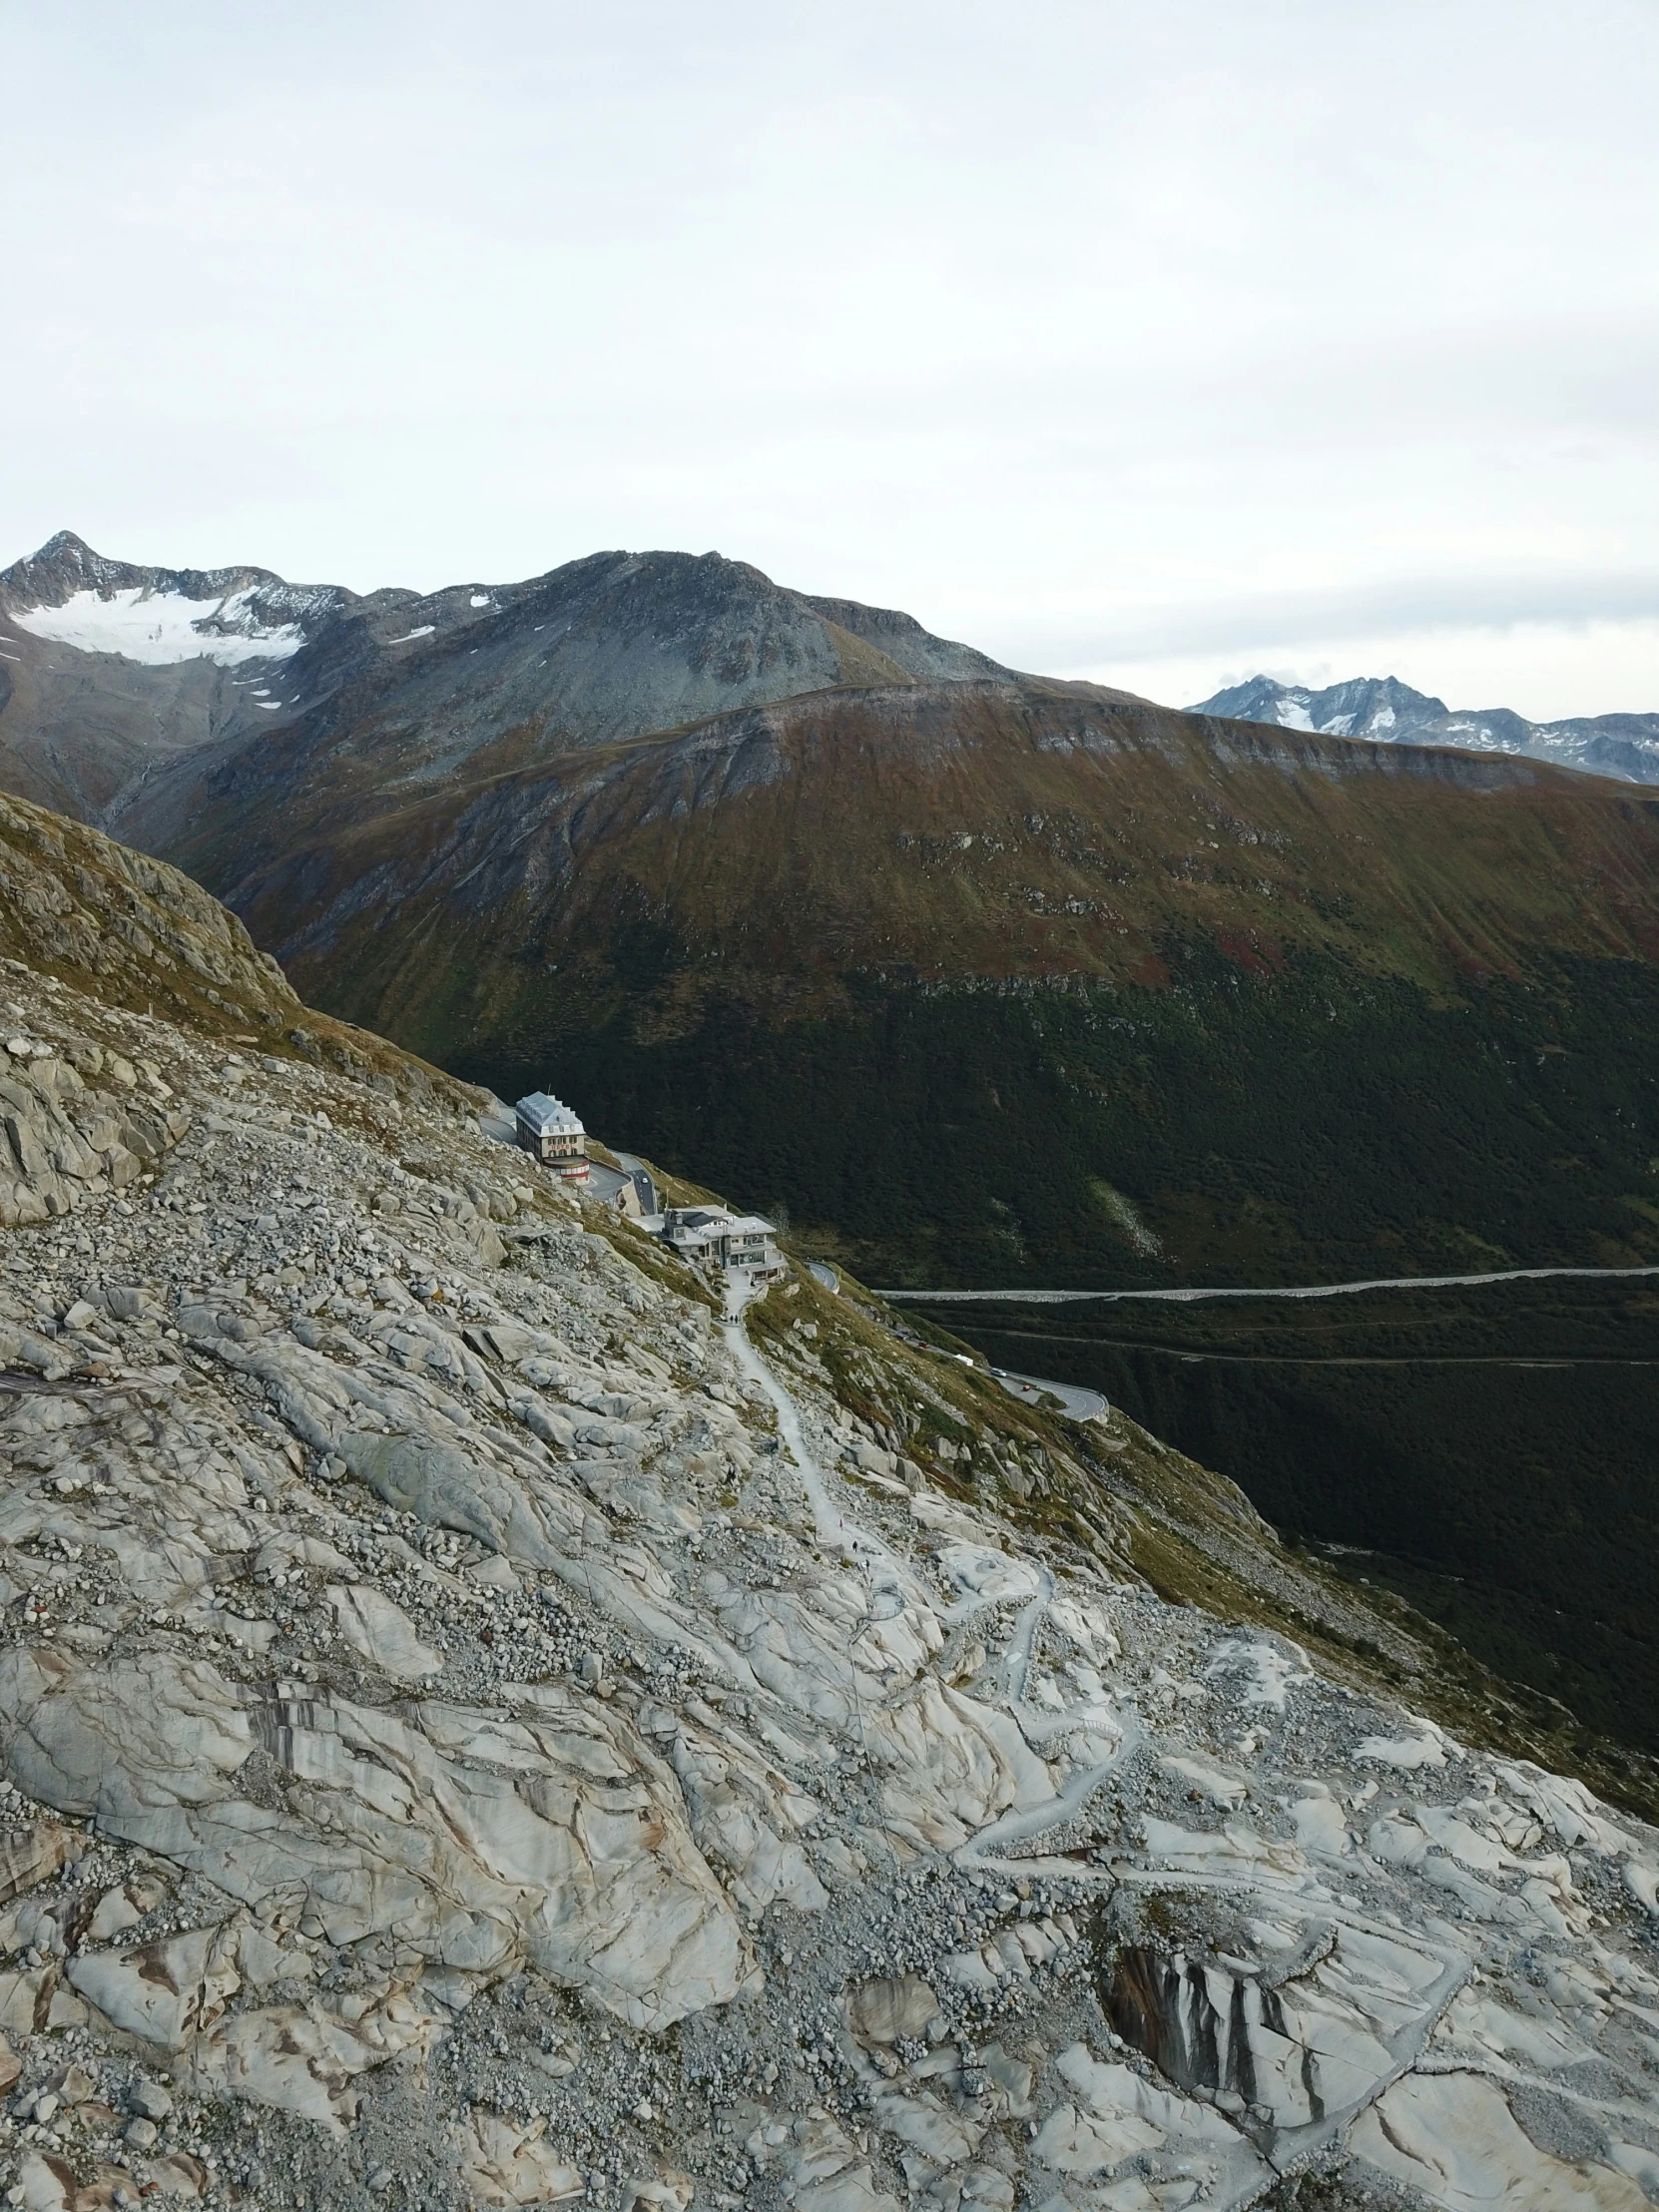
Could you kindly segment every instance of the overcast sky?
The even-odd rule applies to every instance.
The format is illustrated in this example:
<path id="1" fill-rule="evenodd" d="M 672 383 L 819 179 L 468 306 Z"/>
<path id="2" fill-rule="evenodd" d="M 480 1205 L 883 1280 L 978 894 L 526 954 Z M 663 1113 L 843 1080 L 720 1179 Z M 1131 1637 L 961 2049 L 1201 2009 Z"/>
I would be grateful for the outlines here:
<path id="1" fill-rule="evenodd" d="M 1659 707 L 1659 11 L 1652 0 L 843 0 L 834 8 L 753 0 L 476 1 L 297 0 L 260 11 L 172 0 L 0 0 L 5 77 L 0 564 L 67 525 L 112 555 L 195 567 L 242 561 L 354 587 L 518 578 L 603 546 L 718 548 L 797 586 L 896 605 L 1017 665 L 1122 683 L 1180 705 L 1258 668 L 1308 682 L 1391 672 L 1460 706 L 1508 705 L 1535 716 Z"/>

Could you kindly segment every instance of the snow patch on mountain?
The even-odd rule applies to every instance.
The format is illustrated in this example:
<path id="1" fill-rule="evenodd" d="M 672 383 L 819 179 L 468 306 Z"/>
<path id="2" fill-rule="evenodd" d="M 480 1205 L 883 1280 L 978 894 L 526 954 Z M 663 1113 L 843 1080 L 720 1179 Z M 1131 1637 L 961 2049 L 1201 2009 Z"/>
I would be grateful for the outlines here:
<path id="1" fill-rule="evenodd" d="M 1289 685 L 1261 674 L 1223 690 L 1187 711 L 1319 734 L 1387 743 L 1516 754 L 1634 783 L 1659 783 L 1659 714 L 1617 714 L 1536 724 L 1510 710 L 1452 711 L 1440 699 L 1419 693 L 1393 679 L 1358 679 L 1323 688 Z"/>
<path id="2" fill-rule="evenodd" d="M 210 659 L 224 666 L 290 658 L 305 642 L 303 630 L 294 625 L 265 626 L 255 609 L 253 591 L 242 591 L 212 599 L 193 599 L 181 593 L 135 587 L 106 595 L 94 589 L 78 591 L 61 606 L 42 606 L 13 613 L 13 621 L 36 636 L 88 652 L 112 654 L 149 666 L 167 666 L 194 659 Z"/>

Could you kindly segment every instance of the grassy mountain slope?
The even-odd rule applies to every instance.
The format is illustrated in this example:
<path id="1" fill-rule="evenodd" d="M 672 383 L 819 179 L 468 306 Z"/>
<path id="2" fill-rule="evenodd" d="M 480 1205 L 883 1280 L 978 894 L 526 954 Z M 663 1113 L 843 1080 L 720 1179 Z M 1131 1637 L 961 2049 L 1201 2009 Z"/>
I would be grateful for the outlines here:
<path id="1" fill-rule="evenodd" d="M 889 611 L 794 593 L 721 556 L 599 554 L 523 584 L 355 597 L 240 570 L 213 577 L 112 565 L 68 537 L 0 577 L 11 699 L 0 708 L 0 783 L 102 820 L 211 884 L 320 1000 L 502 1088 L 552 1080 L 637 1143 L 792 1212 L 807 1232 L 880 1280 L 970 1282 L 1411 1272 L 1529 1259 L 1642 1257 L 1655 1235 L 1648 1129 L 1656 1074 L 1654 803 L 1529 761 L 1392 748 L 1171 713 L 1087 686 L 1021 678 Z M 35 635 L 37 602 L 100 620 L 109 595 L 151 594 L 175 626 L 222 585 L 253 596 L 234 621 L 289 642 L 282 665 L 198 659 L 154 667 Z"/>
<path id="2" fill-rule="evenodd" d="M 237 781 L 198 823 L 186 851 L 314 997 L 500 1089 L 552 1079 L 633 1143 L 791 1212 L 803 1230 L 879 1281 L 1295 1280 L 1314 1272 L 1409 1274 L 1554 1258 L 1616 1264 L 1659 1248 L 1650 1130 L 1659 1064 L 1659 810 L 1626 792 L 1540 766 L 1200 720 L 1073 689 L 991 681 L 822 693 L 630 745 L 530 762 L 504 744 L 480 774 L 426 795 L 371 789 L 357 764 L 297 795 Z"/>
<path id="3" fill-rule="evenodd" d="M 77 993 L 142 1020 L 183 1024 L 226 1045 L 257 1045 L 272 1058 L 332 1068 L 379 1091 L 403 1091 L 473 1112 L 474 1094 L 399 1049 L 301 1004 L 274 957 L 257 949 L 241 920 L 184 873 L 80 824 L 22 800 L 0 796 L 0 963 L 15 974 L 29 973 L 48 993 Z"/>

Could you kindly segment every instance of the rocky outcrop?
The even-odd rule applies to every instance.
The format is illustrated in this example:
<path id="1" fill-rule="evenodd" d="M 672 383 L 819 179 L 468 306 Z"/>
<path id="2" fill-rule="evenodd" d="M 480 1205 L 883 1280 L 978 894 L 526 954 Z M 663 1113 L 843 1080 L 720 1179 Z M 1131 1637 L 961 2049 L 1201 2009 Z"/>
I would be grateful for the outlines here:
<path id="1" fill-rule="evenodd" d="M 19 1092 L 81 1140 L 99 1082 L 124 1115 L 176 1114 L 138 1179 L 74 1174 L 75 1209 L 18 1222 L 0 1249 L 0 2192 L 22 2206 L 82 2207 L 170 2195 L 211 2205 L 478 2207 L 588 2201 L 610 2212 L 735 2212 L 747 2200 L 811 2212 L 1158 2212 L 1246 2205 L 1312 2169 L 1349 2194 L 1394 2185 L 1447 2212 L 1490 2201 L 1633 2212 L 1657 2190 L 1659 1839 L 1572 1783 L 1402 1712 L 1360 1674 L 1335 1682 L 1282 1635 L 1162 1602 L 1128 1574 L 1107 1467 L 1158 1454 L 1136 1429 L 1056 1424 L 798 1275 L 726 1318 L 630 1227 L 532 1170 L 434 1092 L 393 1095 L 361 1071 L 254 1049 L 13 970 Z M 902 1470 L 855 1408 L 873 1386 L 916 1413 Z M 1094 1513 L 1059 1524 L 1049 1509 L 1062 1475 Z M 1236 1547 L 1272 1539 L 1235 1514 Z"/>
<path id="2" fill-rule="evenodd" d="M 495 1973 L 531 1961 L 559 1985 L 583 1988 L 634 2025 L 653 2029 L 737 1994 L 750 1967 L 735 1915 L 693 1844 L 681 1795 L 628 1721 L 565 1691 L 524 1692 L 517 1717 L 432 1699 L 398 1715 L 282 1685 L 252 1699 L 212 1666 L 155 1656 L 148 1662 L 89 1669 L 50 1651 L 21 1649 L 0 1662 L 0 1758 L 28 1794 L 194 1871 L 259 1915 L 297 1891 L 308 1895 L 325 1940 L 341 1946 L 390 1936 L 430 1966 Z M 259 1806 L 236 1783 L 252 1763 L 255 1774 L 274 1768 L 284 1811 Z"/>
<path id="3" fill-rule="evenodd" d="M 189 1116 L 151 1062 L 135 1062 L 83 1039 L 61 1050 L 21 1030 L 4 1037 L 0 1073 L 0 1230 L 69 1214 L 84 1198 L 126 1189 L 153 1171 L 189 1126 Z"/>
<path id="4" fill-rule="evenodd" d="M 156 1157 L 145 1128 L 172 1096 L 143 1040 L 147 1024 L 183 1021 L 196 1036 L 217 1036 L 227 1049 L 221 1080 L 235 1086 L 245 1045 L 348 1074 L 388 1100 L 436 1101 L 472 1117 L 480 1095 L 374 1038 L 302 1007 L 275 959 L 257 949 L 241 921 L 188 877 L 90 829 L 23 801 L 0 797 L 0 1074 L 68 1100 L 68 1120 L 101 1123 L 109 1104 L 80 1098 L 83 1087 L 107 1093 L 140 1134 L 132 1149 L 143 1163 Z M 31 1099 L 13 1110 L 48 1127 L 47 1156 L 58 1145 L 77 1156 L 61 1114 Z M 142 1019 L 113 1037 L 70 1017 L 87 1001 Z M 30 1024 L 22 998 L 5 996 L 5 974 L 29 979 L 44 1020 Z M 48 1212 L 63 1211 L 83 1177 L 71 1173 L 67 1191 L 41 1182 Z M 479 1250 L 492 1265 L 504 1252 L 485 1223 L 476 1231 Z M 34 1185 L 38 1175 L 15 1162 L 11 1179 Z M 454 1206 L 475 1219 L 473 1203 L 457 1192 Z M 0 1150 L 0 1186 L 8 1180 L 8 1160 Z"/>

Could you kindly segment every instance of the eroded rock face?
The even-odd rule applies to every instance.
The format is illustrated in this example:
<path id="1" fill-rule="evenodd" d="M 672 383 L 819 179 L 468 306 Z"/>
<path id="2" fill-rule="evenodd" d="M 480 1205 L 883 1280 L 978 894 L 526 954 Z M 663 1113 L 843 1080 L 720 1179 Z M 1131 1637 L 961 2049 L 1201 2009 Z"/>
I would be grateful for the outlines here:
<path id="1" fill-rule="evenodd" d="M 586 2186 L 581 2172 L 561 2159 L 545 2138 L 546 2120 L 541 2115 L 527 2125 L 483 2106 L 474 2106 L 456 2128 L 456 2141 L 461 2180 L 484 2205 L 510 2207 L 559 2204 L 582 2197 Z"/>
<path id="2" fill-rule="evenodd" d="M 1162 1603 L 1115 1566 L 1108 1516 L 1093 1555 L 1034 1536 L 1019 1498 L 1085 1431 L 1006 1433 L 976 1455 L 970 1384 L 798 1280 L 773 1293 L 755 1341 L 651 1248 L 435 1102 L 427 1111 L 336 1071 L 246 1053 L 132 1012 L 37 989 L 17 1020 L 48 1049 L 7 1080 L 64 1112 L 89 1093 L 39 1079 L 75 1035 L 166 1087 L 173 1124 L 129 1180 L 81 1178 L 76 1208 L 13 1229 L 0 1258 L 0 2023 L 15 2063 L 0 2178 L 25 2204 L 115 2204 L 117 2189 L 233 2203 L 736 2207 L 750 2199 L 820 2212 L 1161 2212 L 1253 2202 L 1309 2162 L 1437 2204 L 1633 2207 L 1659 2193 L 1656 1840 L 1582 1789 L 1323 1677 L 1285 1640 Z M 838 1379 L 876 1376 L 917 1417 L 902 1480 L 838 1394 Z M 1002 1492 L 970 1470 L 1021 1466 Z"/>
<path id="3" fill-rule="evenodd" d="M 1178 2087 L 1237 2116 L 1247 2129 L 1281 2153 L 1286 2140 L 1344 2118 L 1364 2106 L 1415 2051 L 1466 1967 L 1436 1949 L 1361 1927 L 1335 1924 L 1314 1933 L 1314 1955 L 1305 1966 L 1273 1953 L 1248 1961 L 1231 1954 L 1196 1958 L 1130 1942 L 1114 1958 L 1105 2010 L 1115 2033 Z"/>
<path id="4" fill-rule="evenodd" d="M 150 1080 L 141 1096 L 134 1065 L 115 1055 L 107 1068 L 99 1047 L 83 1045 L 77 1055 L 90 1072 L 86 1080 L 71 1061 L 23 1030 L 12 1031 L 0 1060 L 0 1231 L 69 1214 L 85 1198 L 130 1187 L 146 1168 L 159 1162 L 189 1126 L 189 1115 L 159 1080 Z M 101 1088 L 100 1077 L 118 1087 Z"/>
<path id="5" fill-rule="evenodd" d="M 18 1647 L 0 1659 L 0 1750 L 10 1776 L 34 1796 L 93 1822 L 99 1832 L 174 1860 L 257 1912 L 301 1891 L 333 1945 L 391 1935 L 437 1966 L 498 1972 L 529 1959 L 560 1984 L 586 1989 L 637 2027 L 662 2029 L 689 2011 L 733 1998 L 750 1968 L 733 1910 L 692 1843 L 680 1792 L 626 1719 L 562 1689 L 525 1686 L 517 1715 L 431 1700 L 399 1714 L 288 1688 L 253 1702 L 212 1666 L 159 1654 L 142 1663 L 89 1668 L 48 1649 Z M 284 1813 L 255 1805 L 237 1787 L 257 1748 L 286 1778 Z"/>

